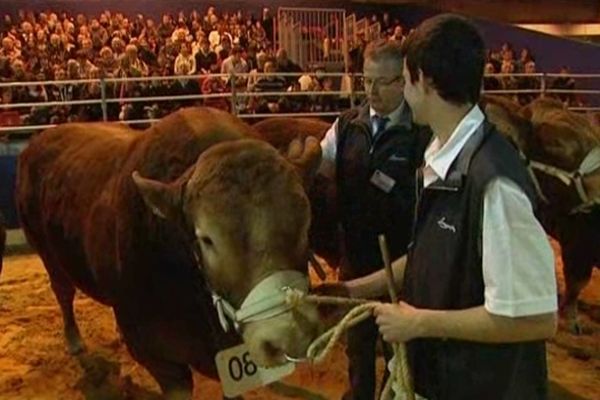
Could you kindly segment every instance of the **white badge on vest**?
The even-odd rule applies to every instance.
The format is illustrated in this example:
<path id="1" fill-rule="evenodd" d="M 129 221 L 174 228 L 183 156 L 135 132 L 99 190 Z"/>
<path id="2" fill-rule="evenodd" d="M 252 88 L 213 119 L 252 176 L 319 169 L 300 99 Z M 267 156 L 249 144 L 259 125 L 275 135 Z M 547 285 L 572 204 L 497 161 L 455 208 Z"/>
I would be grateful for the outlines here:
<path id="1" fill-rule="evenodd" d="M 370 180 L 371 183 L 386 193 L 388 193 L 392 190 L 395 185 L 396 181 L 392 178 L 381 171 L 380 170 L 376 170 L 371 177 Z"/>

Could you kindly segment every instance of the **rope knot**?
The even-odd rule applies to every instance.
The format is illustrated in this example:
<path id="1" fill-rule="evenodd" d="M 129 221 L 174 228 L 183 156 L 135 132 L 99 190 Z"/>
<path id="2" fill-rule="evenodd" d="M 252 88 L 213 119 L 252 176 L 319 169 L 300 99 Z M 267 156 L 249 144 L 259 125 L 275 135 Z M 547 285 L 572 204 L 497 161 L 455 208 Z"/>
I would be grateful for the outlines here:
<path id="1" fill-rule="evenodd" d="M 287 305 L 292 308 L 295 308 L 299 306 L 305 301 L 306 295 L 307 294 L 302 291 L 297 289 L 291 288 L 286 288 L 285 293 L 286 297 L 285 300 Z"/>
<path id="2" fill-rule="evenodd" d="M 322 296 L 307 294 L 294 289 L 287 289 L 286 294 L 286 303 L 291 307 L 297 307 L 303 302 L 318 304 L 327 304 L 354 307 L 338 323 L 313 341 L 307 350 L 306 360 L 312 363 L 319 363 L 325 359 L 345 332 L 351 327 L 371 317 L 376 306 L 381 303 L 364 299 L 356 299 L 332 296 Z M 381 399 L 390 399 L 394 390 L 398 388 L 407 395 L 408 399 L 414 400 L 415 396 L 410 379 L 404 344 L 393 344 L 396 361 L 391 366 L 391 374 L 382 391 Z"/>

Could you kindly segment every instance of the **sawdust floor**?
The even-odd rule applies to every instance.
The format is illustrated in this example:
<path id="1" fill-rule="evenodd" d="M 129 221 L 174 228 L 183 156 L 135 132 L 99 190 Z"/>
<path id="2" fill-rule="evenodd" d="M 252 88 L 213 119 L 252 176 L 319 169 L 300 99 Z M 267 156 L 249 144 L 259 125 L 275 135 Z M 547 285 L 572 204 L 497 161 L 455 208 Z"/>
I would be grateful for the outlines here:
<path id="1" fill-rule="evenodd" d="M 118 342 L 114 320 L 110 309 L 97 303 L 83 295 L 78 294 L 75 304 L 77 318 L 88 350 L 82 356 L 74 357 L 67 354 L 63 343 L 60 311 L 51 291 L 47 276 L 39 258 L 35 255 L 7 256 L 0 284 L 0 399 L 99 400 L 135 399 L 149 400 L 160 398 L 157 386 L 147 372 L 133 361 L 122 344 Z M 600 270 L 596 269 L 592 282 L 581 296 L 581 316 L 587 332 L 582 336 L 573 336 L 562 328 L 548 346 L 552 399 L 587 399 L 600 400 Z M 346 388 L 346 358 L 340 346 L 326 362 L 313 366 L 301 366 L 281 384 L 247 393 L 244 399 L 339 399 Z M 220 384 L 195 374 L 195 399 L 222 399 Z M 380 360 L 379 367 L 380 373 L 383 364 Z"/>

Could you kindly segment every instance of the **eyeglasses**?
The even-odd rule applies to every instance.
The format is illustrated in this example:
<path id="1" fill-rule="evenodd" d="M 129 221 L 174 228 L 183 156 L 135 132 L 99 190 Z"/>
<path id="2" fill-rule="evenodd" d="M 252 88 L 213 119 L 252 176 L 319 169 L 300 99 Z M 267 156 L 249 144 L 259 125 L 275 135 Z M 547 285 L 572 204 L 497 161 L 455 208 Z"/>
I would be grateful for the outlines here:
<path id="1" fill-rule="evenodd" d="M 366 87 L 370 87 L 374 85 L 376 85 L 379 87 L 385 87 L 390 86 L 396 82 L 400 82 L 404 85 L 404 80 L 402 75 L 400 75 L 389 79 L 377 78 L 364 77 L 364 86 Z"/>

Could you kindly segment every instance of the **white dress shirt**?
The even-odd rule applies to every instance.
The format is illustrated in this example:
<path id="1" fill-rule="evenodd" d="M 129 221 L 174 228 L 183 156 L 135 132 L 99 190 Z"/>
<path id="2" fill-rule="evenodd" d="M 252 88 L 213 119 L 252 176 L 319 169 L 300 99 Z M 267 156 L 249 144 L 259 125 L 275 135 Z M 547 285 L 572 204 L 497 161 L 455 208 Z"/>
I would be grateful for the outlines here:
<path id="1" fill-rule="evenodd" d="M 326 133 L 321 142 L 322 154 L 322 160 L 335 163 L 337 152 L 337 128 L 339 119 L 338 117 Z M 387 115 L 380 116 L 389 118 L 389 120 L 386 124 L 384 129 L 390 126 L 398 124 L 400 121 L 403 111 L 404 102 L 402 102 L 396 109 Z M 378 114 L 376 112 L 371 106 L 369 110 L 371 128 L 371 132 L 373 135 L 376 129 L 374 117 Z"/>

